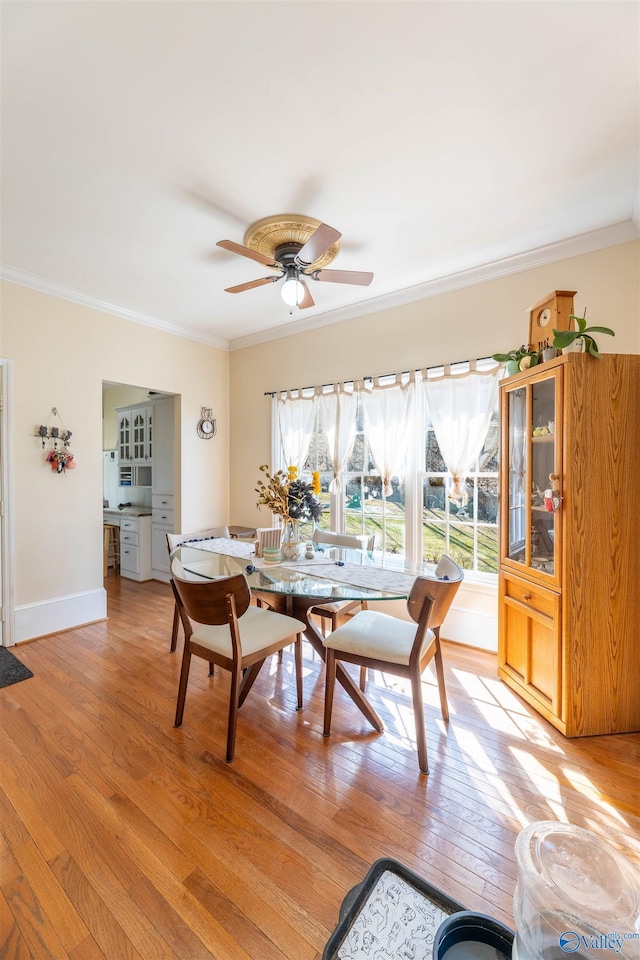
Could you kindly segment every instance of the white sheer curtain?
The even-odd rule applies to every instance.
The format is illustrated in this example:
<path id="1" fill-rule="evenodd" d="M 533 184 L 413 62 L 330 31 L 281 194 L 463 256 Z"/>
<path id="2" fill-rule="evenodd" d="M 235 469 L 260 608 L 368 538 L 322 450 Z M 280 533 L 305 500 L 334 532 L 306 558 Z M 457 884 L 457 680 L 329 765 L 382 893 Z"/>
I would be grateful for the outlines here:
<path id="1" fill-rule="evenodd" d="M 415 385 L 413 375 L 407 383 L 396 383 L 388 385 L 381 385 L 378 380 L 374 380 L 372 389 L 362 389 L 361 396 L 366 435 L 374 464 L 381 475 L 383 483 L 383 497 L 390 496 L 392 492 L 391 477 L 404 473 L 412 445 Z"/>
<path id="2" fill-rule="evenodd" d="M 340 492 L 341 488 L 340 474 L 345 470 L 355 439 L 356 429 L 357 394 L 356 390 L 346 391 L 343 384 L 335 385 L 333 392 L 320 395 L 318 399 L 320 423 L 327 437 L 328 451 L 332 463 L 333 477 L 328 490 L 332 494 Z"/>
<path id="3" fill-rule="evenodd" d="M 428 410 L 441 453 L 451 477 L 450 497 L 460 503 L 466 500 L 465 481 L 468 471 L 472 469 L 482 449 L 497 400 L 500 367 L 496 368 L 485 372 L 473 370 L 461 375 L 447 375 L 433 380 L 425 379 L 424 386 Z"/>
<path id="4" fill-rule="evenodd" d="M 301 471 L 306 460 L 315 425 L 317 399 L 315 395 L 309 397 L 297 396 L 293 397 L 289 395 L 285 398 L 277 398 L 276 408 L 282 465 L 285 469 L 293 465 Z"/>

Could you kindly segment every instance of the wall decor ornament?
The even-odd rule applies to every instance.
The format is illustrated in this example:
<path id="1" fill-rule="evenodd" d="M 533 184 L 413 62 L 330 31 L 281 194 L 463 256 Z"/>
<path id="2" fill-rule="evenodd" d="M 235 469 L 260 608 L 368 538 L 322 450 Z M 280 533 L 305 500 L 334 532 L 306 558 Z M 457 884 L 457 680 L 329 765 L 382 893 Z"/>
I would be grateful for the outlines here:
<path id="1" fill-rule="evenodd" d="M 50 447 L 45 456 L 45 461 L 54 473 L 63 473 L 71 469 L 75 469 L 77 465 L 74 456 L 69 449 L 72 432 L 66 428 L 58 412 L 54 406 L 46 423 L 38 426 L 34 435 L 41 440 L 43 450 L 50 442 Z M 56 418 L 62 426 L 53 425 L 49 426 L 52 417 Z"/>
<path id="2" fill-rule="evenodd" d="M 216 421 L 212 415 L 212 409 L 204 407 L 201 408 L 201 418 L 197 425 L 197 432 L 199 437 L 203 439 L 211 439 L 217 433 L 217 426 Z"/>

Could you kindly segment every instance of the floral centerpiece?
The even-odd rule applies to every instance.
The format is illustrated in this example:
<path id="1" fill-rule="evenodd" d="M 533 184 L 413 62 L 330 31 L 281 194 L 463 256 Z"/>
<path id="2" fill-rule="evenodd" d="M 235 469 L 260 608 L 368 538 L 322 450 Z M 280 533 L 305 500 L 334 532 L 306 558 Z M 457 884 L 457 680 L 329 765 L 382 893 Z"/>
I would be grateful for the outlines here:
<path id="1" fill-rule="evenodd" d="M 300 525 L 311 520 L 318 522 L 322 513 L 322 505 L 316 496 L 320 491 L 320 478 L 318 472 L 312 472 L 312 482 L 308 483 L 300 478 L 298 468 L 291 465 L 287 471 L 279 470 L 272 475 L 267 464 L 260 466 L 260 470 L 265 476 L 266 480 L 259 478 L 256 490 L 259 496 L 257 503 L 258 508 L 264 505 L 281 518 L 284 527 L 283 548 L 286 552 L 286 544 L 292 544 L 293 559 L 297 554 L 297 546 L 301 540 L 299 530 Z"/>

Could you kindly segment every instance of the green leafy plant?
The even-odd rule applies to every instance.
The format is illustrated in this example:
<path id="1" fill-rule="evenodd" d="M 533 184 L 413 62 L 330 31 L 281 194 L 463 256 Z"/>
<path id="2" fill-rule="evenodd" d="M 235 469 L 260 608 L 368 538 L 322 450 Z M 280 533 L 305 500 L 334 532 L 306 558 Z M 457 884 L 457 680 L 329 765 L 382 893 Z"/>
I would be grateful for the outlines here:
<path id="1" fill-rule="evenodd" d="M 593 326 L 587 327 L 586 320 L 586 308 L 583 317 L 579 317 L 574 315 L 570 315 L 570 319 L 576 322 L 577 329 L 564 331 L 553 330 L 554 337 L 552 345 L 558 349 L 564 349 L 574 342 L 577 338 L 583 338 L 585 342 L 585 351 L 597 358 L 602 357 L 598 349 L 598 345 L 591 335 L 593 333 L 603 333 L 611 336 L 615 336 L 614 330 L 603 326 Z"/>
<path id="2" fill-rule="evenodd" d="M 491 357 L 498 362 L 506 364 L 508 369 L 513 372 L 521 371 L 537 365 L 540 361 L 540 355 L 539 351 L 532 349 L 527 345 L 523 345 L 518 348 L 502 354 L 496 353 Z"/>

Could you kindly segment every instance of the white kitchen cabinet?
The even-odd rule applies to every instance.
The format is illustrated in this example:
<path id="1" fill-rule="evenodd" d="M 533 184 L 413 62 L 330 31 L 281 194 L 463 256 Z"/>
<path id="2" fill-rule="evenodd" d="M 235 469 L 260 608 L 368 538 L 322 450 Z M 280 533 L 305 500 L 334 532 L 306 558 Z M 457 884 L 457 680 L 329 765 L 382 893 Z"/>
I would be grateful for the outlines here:
<path id="1" fill-rule="evenodd" d="M 139 581 L 152 579 L 151 554 L 151 515 L 137 517 L 125 516 L 120 517 L 120 576 Z"/>
<path id="2" fill-rule="evenodd" d="M 152 493 L 174 495 L 174 401 L 171 397 L 156 402 L 153 406 L 153 464 Z"/>
<path id="3" fill-rule="evenodd" d="M 156 579 L 168 582 L 170 578 L 166 535 L 175 531 L 174 494 L 174 401 L 172 397 L 154 403 L 154 430 L 152 492 L 152 539 L 151 543 L 152 561 L 152 576 Z"/>
<path id="4" fill-rule="evenodd" d="M 123 467 L 127 465 L 149 465 L 153 456 L 153 426 L 154 412 L 152 404 L 137 404 L 126 408 L 116 408 L 118 413 L 118 442 L 120 465 Z"/>

